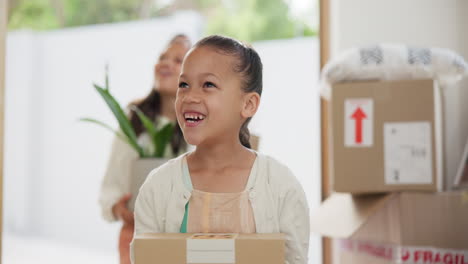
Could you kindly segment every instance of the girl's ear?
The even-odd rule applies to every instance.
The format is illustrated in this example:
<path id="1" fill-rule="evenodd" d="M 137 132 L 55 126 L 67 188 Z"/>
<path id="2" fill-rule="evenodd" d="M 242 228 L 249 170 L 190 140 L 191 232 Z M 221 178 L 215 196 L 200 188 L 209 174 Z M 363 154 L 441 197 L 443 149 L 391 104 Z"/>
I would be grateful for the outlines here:
<path id="1" fill-rule="evenodd" d="M 242 118 L 247 118 L 251 117 L 257 112 L 260 102 L 260 95 L 255 92 L 251 92 L 244 95 L 244 101 L 241 113 Z"/>

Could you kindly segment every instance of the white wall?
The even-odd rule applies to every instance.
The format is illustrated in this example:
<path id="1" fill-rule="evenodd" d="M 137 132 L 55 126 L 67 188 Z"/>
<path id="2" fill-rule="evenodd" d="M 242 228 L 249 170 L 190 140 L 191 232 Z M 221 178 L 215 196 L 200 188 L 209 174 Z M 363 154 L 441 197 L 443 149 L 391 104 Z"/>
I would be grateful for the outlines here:
<path id="1" fill-rule="evenodd" d="M 332 55 L 344 50 L 355 46 L 387 42 L 394 42 L 425 47 L 439 47 L 452 49 L 468 59 L 468 8 L 468 1 L 464 0 L 368 0 L 332 0 L 332 9 L 331 20 Z M 446 175 L 449 181 L 453 181 L 468 134 L 468 80 L 465 79 L 455 87 L 449 87 L 444 91 L 445 109 L 445 145 Z"/>
<path id="2" fill-rule="evenodd" d="M 110 83 L 113 93 L 123 105 L 149 92 L 152 81 L 152 68 L 157 56 L 170 37 L 175 33 L 184 32 L 196 39 L 200 34 L 203 23 L 197 15 L 182 15 L 149 21 L 85 27 L 43 33 L 25 32 L 13 32 L 8 35 L 7 110 L 5 195 L 5 228 L 7 232 L 47 238 L 52 240 L 116 252 L 116 244 L 119 225 L 110 225 L 102 221 L 97 201 L 100 183 L 104 173 L 109 152 L 111 136 L 108 132 L 94 125 L 78 122 L 78 118 L 86 116 L 95 117 L 116 125 L 111 114 L 91 84 L 104 82 L 104 66 L 107 61 L 110 65 Z M 317 38 L 305 38 L 254 43 L 264 63 L 264 91 L 260 108 L 251 125 L 251 130 L 260 136 L 260 150 L 287 164 L 303 184 L 311 208 L 318 206 L 320 199 L 320 185 L 319 98 L 317 92 L 319 56 Z M 319 239 L 315 237 L 311 240 L 310 263 L 318 263 L 322 260 Z"/>
<path id="3" fill-rule="evenodd" d="M 29 92 L 34 83 L 33 66 L 31 62 L 34 55 L 32 45 L 38 40 L 35 36 L 28 32 L 16 34 L 15 52 L 9 47 L 7 53 L 6 67 L 5 130 L 4 191 L 4 224 L 6 228 L 20 232 L 30 232 L 29 220 L 32 208 L 29 208 L 29 195 L 33 190 L 29 187 L 34 185 L 29 184 L 30 165 L 29 167 L 30 162 L 28 153 L 32 143 L 32 136 L 30 132 L 33 128 L 31 124 L 33 119 L 31 115 L 33 102 Z M 7 42 L 7 47 L 12 46 L 9 38 Z"/>
<path id="4" fill-rule="evenodd" d="M 466 0 L 413 0 L 409 1 L 401 0 L 388 1 L 382 0 L 332 0 L 333 12 L 331 18 L 335 28 L 332 34 L 334 45 L 333 53 L 353 46 L 379 42 L 400 42 L 415 45 L 427 45 L 443 47 L 459 50 L 463 46 L 464 30 L 467 26 L 463 22 L 468 11 L 466 7 Z"/>
<path id="5" fill-rule="evenodd" d="M 288 165 L 301 183 L 306 193 L 310 207 L 314 209 L 320 204 L 321 198 L 320 123 L 320 102 L 317 88 L 319 68 L 319 59 L 318 40 L 314 38 L 305 38 L 301 39 L 280 40 L 260 42 L 253 45 L 261 57 L 264 65 L 264 82 L 261 103 L 259 111 L 252 121 L 251 130 L 260 135 L 260 151 L 272 156 Z M 321 246 L 319 238 L 313 234 L 310 242 L 309 263 L 321 263 Z"/>

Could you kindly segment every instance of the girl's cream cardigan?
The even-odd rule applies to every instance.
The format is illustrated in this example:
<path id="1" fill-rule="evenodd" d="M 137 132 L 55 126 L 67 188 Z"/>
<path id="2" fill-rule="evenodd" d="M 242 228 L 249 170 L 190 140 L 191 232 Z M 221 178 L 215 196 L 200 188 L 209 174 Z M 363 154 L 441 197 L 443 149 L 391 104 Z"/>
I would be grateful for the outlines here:
<path id="1" fill-rule="evenodd" d="M 303 188 L 289 169 L 271 157 L 257 153 L 257 171 L 250 176 L 255 178 L 249 181 L 247 188 L 254 215 L 257 233 L 286 233 L 286 264 L 307 264 L 309 241 L 309 209 Z M 178 233 L 185 213 L 185 205 L 189 201 L 191 194 L 184 183 L 182 175 L 183 171 L 182 161 L 185 154 L 177 158 L 171 160 L 162 166 L 152 171 L 141 188 L 135 206 L 135 234 L 152 233 Z"/>

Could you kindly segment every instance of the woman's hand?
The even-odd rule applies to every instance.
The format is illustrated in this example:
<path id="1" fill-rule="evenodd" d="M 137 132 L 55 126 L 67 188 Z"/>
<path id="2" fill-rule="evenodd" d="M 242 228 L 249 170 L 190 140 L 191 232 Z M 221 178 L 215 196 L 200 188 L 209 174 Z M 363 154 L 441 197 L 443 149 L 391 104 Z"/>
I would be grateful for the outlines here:
<path id="1" fill-rule="evenodd" d="M 132 194 L 127 194 L 123 196 L 122 197 L 112 208 L 112 211 L 115 217 L 122 220 L 126 225 L 133 225 L 134 223 L 134 215 L 127 207 L 127 203 L 131 198 Z"/>

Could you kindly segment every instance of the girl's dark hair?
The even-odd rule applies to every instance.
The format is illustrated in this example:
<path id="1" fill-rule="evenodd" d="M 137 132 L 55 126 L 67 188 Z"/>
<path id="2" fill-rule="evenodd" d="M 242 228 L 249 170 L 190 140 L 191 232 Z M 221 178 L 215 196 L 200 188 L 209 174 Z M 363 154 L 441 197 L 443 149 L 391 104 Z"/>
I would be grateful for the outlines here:
<path id="1" fill-rule="evenodd" d="M 134 106 L 141 110 L 150 120 L 156 120 L 157 115 L 160 115 L 161 107 L 161 98 L 160 94 L 157 90 L 156 87 L 152 87 L 150 93 L 145 97 L 141 99 L 131 102 L 129 106 Z M 172 136 L 170 145 L 174 154 L 178 154 L 181 149 L 183 149 L 186 145 L 181 129 L 177 122 Z M 135 131 L 137 136 L 144 132 L 144 127 L 140 120 L 136 114 L 135 111 L 131 110 L 129 116 L 130 121 Z M 176 43 L 183 43 L 190 47 L 190 40 L 186 35 L 182 34 L 178 34 L 171 39 L 168 44 L 169 45 Z"/>
<path id="2" fill-rule="evenodd" d="M 194 45 L 193 49 L 200 47 L 208 47 L 213 48 L 218 52 L 228 55 L 233 56 L 238 60 L 236 65 L 234 65 L 234 71 L 240 73 L 243 78 L 242 90 L 247 93 L 252 92 L 258 93 L 261 97 L 262 91 L 262 70 L 263 66 L 260 58 L 257 52 L 249 45 L 244 44 L 234 39 L 227 37 L 216 35 L 211 35 L 199 41 Z M 248 127 L 249 122 L 252 120 L 250 116 L 242 125 L 239 134 L 239 138 L 242 145 L 248 148 L 251 148 L 250 139 L 250 133 Z"/>

